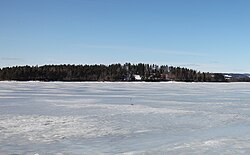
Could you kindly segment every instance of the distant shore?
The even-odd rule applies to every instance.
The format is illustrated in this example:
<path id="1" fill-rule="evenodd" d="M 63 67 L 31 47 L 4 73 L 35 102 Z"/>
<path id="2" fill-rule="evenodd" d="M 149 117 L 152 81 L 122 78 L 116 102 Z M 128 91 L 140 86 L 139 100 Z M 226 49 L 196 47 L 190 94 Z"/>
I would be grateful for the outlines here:
<path id="1" fill-rule="evenodd" d="M 125 64 L 97 65 L 55 65 L 33 66 L 19 66 L 0 68 L 0 81 L 43 81 L 48 82 L 52 81 L 75 82 L 82 82 L 89 81 L 100 82 L 104 81 L 115 82 L 166 82 L 170 81 L 183 82 L 250 82 L 250 75 L 246 74 L 230 74 L 216 73 L 202 72 L 191 69 L 186 68 L 176 67 L 166 65 L 146 64 L 140 63 L 136 64 L 126 63 Z"/>

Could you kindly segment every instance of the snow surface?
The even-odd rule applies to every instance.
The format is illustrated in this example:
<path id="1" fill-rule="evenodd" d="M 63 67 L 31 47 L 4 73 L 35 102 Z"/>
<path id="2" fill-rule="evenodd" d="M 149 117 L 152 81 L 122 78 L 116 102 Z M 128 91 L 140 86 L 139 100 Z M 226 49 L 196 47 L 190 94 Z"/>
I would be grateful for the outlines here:
<path id="1" fill-rule="evenodd" d="M 87 82 L 81 83 L 45 82 L 0 82 L 0 155 L 10 154 L 17 155 L 21 154 L 34 155 L 42 155 L 53 154 L 57 155 L 98 154 L 122 154 L 126 155 L 137 154 L 245 154 L 250 154 L 250 83 L 177 83 L 173 82 L 161 83 L 149 83 L 141 82 L 133 83 Z"/>

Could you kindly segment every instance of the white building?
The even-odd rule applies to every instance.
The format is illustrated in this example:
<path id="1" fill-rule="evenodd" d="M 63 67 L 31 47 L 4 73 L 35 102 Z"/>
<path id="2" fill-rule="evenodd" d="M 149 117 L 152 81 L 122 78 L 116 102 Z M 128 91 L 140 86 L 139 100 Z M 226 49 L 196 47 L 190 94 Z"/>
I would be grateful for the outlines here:
<path id="1" fill-rule="evenodd" d="M 142 79 L 140 75 L 133 75 L 136 81 L 137 80 L 141 80 Z"/>

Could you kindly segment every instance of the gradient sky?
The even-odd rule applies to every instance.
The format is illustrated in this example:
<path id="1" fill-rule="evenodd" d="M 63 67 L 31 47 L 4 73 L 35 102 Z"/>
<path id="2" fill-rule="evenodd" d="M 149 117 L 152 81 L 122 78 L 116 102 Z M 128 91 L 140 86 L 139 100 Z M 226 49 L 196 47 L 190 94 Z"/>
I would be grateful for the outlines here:
<path id="1" fill-rule="evenodd" d="M 23 65 L 64 64 L 99 64 L 122 63 L 128 62 L 137 63 L 149 63 L 164 64 L 191 68 L 203 71 L 216 72 L 227 72 L 250 73 L 250 0 L 0 0 L 0 67 Z"/>

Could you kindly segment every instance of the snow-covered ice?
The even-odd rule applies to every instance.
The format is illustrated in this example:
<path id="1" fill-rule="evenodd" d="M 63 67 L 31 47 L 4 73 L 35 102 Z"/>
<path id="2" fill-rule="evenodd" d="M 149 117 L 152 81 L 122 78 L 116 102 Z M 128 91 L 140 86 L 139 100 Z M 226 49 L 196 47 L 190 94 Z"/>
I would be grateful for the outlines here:
<path id="1" fill-rule="evenodd" d="M 53 154 L 57 155 L 100 154 L 122 154 L 126 155 L 137 154 L 244 154 L 250 154 L 250 83 L 181 83 L 169 82 L 165 83 L 125 82 L 85 82 L 81 83 L 75 82 L 0 82 L 0 155 L 11 154 L 19 155 L 23 154 L 32 155 L 37 154 L 42 155 Z"/>

